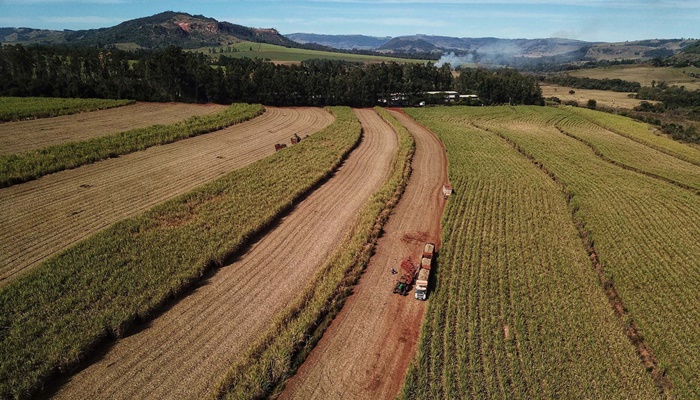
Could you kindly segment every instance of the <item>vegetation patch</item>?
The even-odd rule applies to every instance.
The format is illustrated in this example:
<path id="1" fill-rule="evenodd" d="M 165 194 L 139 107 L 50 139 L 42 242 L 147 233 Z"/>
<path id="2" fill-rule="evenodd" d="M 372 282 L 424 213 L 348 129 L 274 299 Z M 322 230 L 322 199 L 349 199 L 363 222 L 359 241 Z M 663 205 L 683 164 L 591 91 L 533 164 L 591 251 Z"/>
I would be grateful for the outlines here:
<path id="1" fill-rule="evenodd" d="M 334 108 L 335 122 L 302 142 L 156 207 L 140 216 L 119 222 L 47 261 L 33 271 L 0 290 L 0 397 L 28 397 L 38 392 L 47 380 L 59 372 L 68 373 L 105 341 L 121 336 L 137 323 L 151 319 L 165 303 L 178 296 L 198 281 L 207 270 L 218 267 L 244 246 L 249 239 L 269 225 L 312 187 L 331 174 L 360 139 L 360 125 L 349 108 Z"/>
<path id="2" fill-rule="evenodd" d="M 501 121 L 503 129 L 512 129 L 513 135 L 538 136 L 542 126 L 532 127 L 525 122 L 552 108 L 536 107 L 496 107 L 458 108 L 406 109 L 412 116 L 435 132 L 445 144 L 449 162 L 449 179 L 454 189 L 443 214 L 442 245 L 435 273 L 436 285 L 426 312 L 417 355 L 409 369 L 400 397 L 411 399 L 434 398 L 654 398 L 658 392 L 626 337 L 591 267 L 586 247 L 580 238 L 561 188 L 535 165 L 500 137 L 475 125 L 486 125 L 489 130 Z M 551 115 L 544 115 L 542 121 L 550 121 Z"/>
<path id="3" fill-rule="evenodd" d="M 165 144 L 218 130 L 253 118 L 263 113 L 265 108 L 258 104 L 234 104 L 225 110 L 217 114 L 202 116 L 194 116 L 171 125 L 155 125 L 145 128 L 122 132 L 112 135 L 98 137 L 79 142 L 66 143 L 23 153 L 0 156 L 0 188 L 32 180 L 51 173 L 74 168 L 102 160 L 142 150 L 157 145 Z"/>
<path id="4" fill-rule="evenodd" d="M 309 353 L 340 309 L 369 261 L 378 238 L 392 210 L 399 200 L 408 181 L 411 160 L 415 151 L 415 143 L 411 134 L 383 109 L 376 108 L 377 112 L 395 128 L 399 139 L 399 148 L 392 161 L 389 177 L 373 196 L 358 218 L 351 232 L 340 246 L 340 250 L 333 255 L 296 302 L 292 304 L 278 316 L 273 326 L 251 349 L 243 361 L 233 365 L 216 390 L 216 398 L 244 399 L 261 398 L 271 393 L 277 385 L 293 374 Z"/>
<path id="5" fill-rule="evenodd" d="M 650 128 L 631 120 L 583 109 L 561 110 L 550 108 L 517 107 L 513 108 L 469 109 L 451 118 L 464 124 L 475 124 L 505 138 L 564 186 L 577 224 L 584 235 L 593 264 L 601 266 L 604 275 L 602 293 L 614 292 L 611 310 L 622 308 L 622 328 L 638 351 L 639 364 L 647 367 L 660 389 L 671 396 L 681 398 L 695 398 L 699 396 L 700 381 L 696 372 L 700 363 L 697 350 L 700 343 L 695 325 L 688 322 L 700 320 L 700 311 L 695 305 L 700 294 L 700 277 L 697 266 L 700 262 L 700 246 L 695 238 L 700 234 L 700 198 L 693 192 L 655 177 L 624 169 L 597 156 L 588 145 L 565 135 L 556 126 L 570 127 L 584 124 L 588 120 L 604 126 L 614 117 L 615 132 L 597 132 L 601 135 L 615 135 L 616 131 L 635 132 L 642 127 L 647 134 Z M 631 392 L 612 397 L 649 397 Z M 606 359 L 617 355 L 607 350 Z M 664 173 L 671 173 L 670 163 Z M 574 311 L 569 309 L 559 317 Z"/>
<path id="6" fill-rule="evenodd" d="M 132 100 L 81 99 L 77 98 L 57 98 L 35 97 L 0 97 L 0 122 L 16 121 L 30 119 L 50 117 L 73 114 L 81 112 L 93 111 L 124 106 L 136 103 Z"/>

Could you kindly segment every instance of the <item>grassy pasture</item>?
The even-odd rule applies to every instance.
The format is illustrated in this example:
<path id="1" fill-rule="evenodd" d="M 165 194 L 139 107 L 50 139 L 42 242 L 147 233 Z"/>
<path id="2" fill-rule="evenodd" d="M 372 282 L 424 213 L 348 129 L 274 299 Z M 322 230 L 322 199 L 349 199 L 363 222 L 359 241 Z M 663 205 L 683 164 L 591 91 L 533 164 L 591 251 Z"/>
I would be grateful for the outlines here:
<path id="1" fill-rule="evenodd" d="M 335 314 L 339 311 L 346 297 L 352 292 L 352 288 L 369 261 L 376 241 L 393 208 L 398 202 L 408 181 L 411 160 L 415 150 L 415 143 L 411 134 L 383 109 L 377 108 L 377 112 L 395 128 L 399 141 L 399 148 L 392 161 L 389 174 L 385 182 L 370 199 L 360 214 L 352 232 L 344 241 L 296 302 L 291 304 L 278 317 L 274 325 L 254 346 L 242 362 L 232 366 L 227 375 L 218 385 L 216 397 L 229 399 L 260 398 L 270 394 L 270 390 L 293 372 L 300 361 L 294 357 L 297 352 L 308 353 L 319 339 Z"/>
<path id="2" fill-rule="evenodd" d="M 449 177 L 455 191 L 449 200 L 443 218 L 443 242 L 435 275 L 435 288 L 426 313 L 417 356 L 407 375 L 402 393 L 403 398 L 652 398 L 658 393 L 625 335 L 599 284 L 561 187 L 502 138 L 471 125 L 476 113 L 494 119 L 501 118 L 500 108 L 429 108 L 405 110 L 435 132 L 446 145 L 449 162 Z"/>
<path id="3" fill-rule="evenodd" d="M 638 82 L 644 86 L 651 86 L 652 81 L 661 82 L 665 82 L 670 85 L 684 86 L 689 90 L 695 90 L 700 89 L 700 78 L 696 78 L 689 75 L 689 73 L 700 74 L 700 68 L 694 67 L 685 67 L 681 68 L 669 67 L 635 66 L 616 66 L 612 67 L 585 69 L 566 72 L 570 75 L 578 77 L 587 77 L 597 79 L 612 79 L 616 78 L 628 81 Z"/>
<path id="4" fill-rule="evenodd" d="M 580 224 L 589 245 L 593 246 L 602 265 L 605 285 L 614 287 L 623 304 L 625 327 L 635 326 L 657 361 L 656 373 L 670 383 L 669 395 L 680 398 L 697 398 L 700 394 L 700 334 L 697 329 L 700 313 L 698 302 L 700 295 L 700 243 L 696 240 L 700 233 L 700 197 L 695 192 L 654 177 L 625 169 L 597 155 L 588 145 L 559 131 L 556 126 L 584 126 L 580 116 L 560 109 L 532 107 L 503 107 L 490 109 L 464 109 L 442 118 L 468 126 L 474 124 L 512 141 L 523 152 L 540 164 L 565 187 L 575 219 Z M 596 130 L 595 135 L 615 135 L 618 130 L 633 131 L 638 128 L 635 122 L 615 119 L 616 131 L 607 133 Z M 585 116 L 588 121 L 600 119 L 599 126 L 609 123 L 609 114 L 597 113 Z M 599 353 L 607 355 L 597 361 L 604 363 L 618 354 L 616 350 Z M 678 173 L 670 161 L 664 168 L 667 173 Z M 648 397 L 633 392 L 628 396 L 613 397 Z M 599 328 L 600 332 L 614 334 L 608 328 Z M 588 134 L 585 126 L 578 133 Z M 622 153 L 610 156 L 620 159 Z M 614 147 L 615 139 L 607 144 Z"/>
<path id="5" fill-rule="evenodd" d="M 276 63 L 299 63 L 304 60 L 317 59 L 339 60 L 352 62 L 373 63 L 389 62 L 392 61 L 399 63 L 426 63 L 426 60 L 409 59 L 392 57 L 375 56 L 356 54 L 349 54 L 293 48 L 289 48 L 277 45 L 260 43 L 246 42 L 242 42 L 231 45 L 230 47 L 237 51 L 220 53 L 220 49 L 226 50 L 229 46 L 219 47 L 213 47 L 217 51 L 214 53 L 208 53 L 212 47 L 205 47 L 195 50 L 214 57 L 218 57 L 224 55 L 228 57 L 241 58 L 247 57 L 252 58 L 269 59 Z"/>
<path id="6" fill-rule="evenodd" d="M 221 129 L 250 119 L 263 113 L 264 109 L 261 105 L 233 104 L 224 111 L 211 115 L 191 117 L 171 125 L 154 125 L 146 128 L 136 129 L 106 136 L 102 136 L 82 141 L 62 144 L 18 154 L 0 155 L 0 188 L 32 180 L 51 173 L 74 168 L 109 158 L 134 152 L 154 146 L 168 143 Z"/>
<path id="7" fill-rule="evenodd" d="M 29 119 L 51 117 L 73 114 L 81 112 L 92 111 L 123 106 L 136 103 L 132 100 L 81 99 L 63 98 L 21 97 L 0 97 L 0 122 L 17 121 L 25 119 Z"/>
<path id="8" fill-rule="evenodd" d="M 206 270 L 220 266 L 226 258 L 242 247 L 249 238 L 269 224 L 315 184 L 333 171 L 360 138 L 360 126 L 350 108 L 333 108 L 336 119 L 334 123 L 299 144 L 222 177 L 193 191 L 154 208 L 140 216 L 119 222 L 47 261 L 33 271 L 0 290 L 0 397 L 27 397 L 39 390 L 45 381 L 59 371 L 69 371 L 105 340 L 122 335 L 139 320 L 148 320 L 158 308 L 196 282 Z"/>
<path id="9" fill-rule="evenodd" d="M 609 90 L 601 90 L 581 89 L 562 86 L 549 84 L 541 84 L 542 94 L 544 98 L 555 97 L 559 98 L 562 102 L 569 101 L 577 101 L 581 107 L 585 107 L 589 99 L 595 99 L 598 106 L 604 106 L 614 108 L 626 108 L 631 109 L 639 105 L 642 101 L 637 99 L 628 97 L 630 93 L 607 91 Z M 569 90 L 574 90 L 575 94 L 569 94 Z"/>

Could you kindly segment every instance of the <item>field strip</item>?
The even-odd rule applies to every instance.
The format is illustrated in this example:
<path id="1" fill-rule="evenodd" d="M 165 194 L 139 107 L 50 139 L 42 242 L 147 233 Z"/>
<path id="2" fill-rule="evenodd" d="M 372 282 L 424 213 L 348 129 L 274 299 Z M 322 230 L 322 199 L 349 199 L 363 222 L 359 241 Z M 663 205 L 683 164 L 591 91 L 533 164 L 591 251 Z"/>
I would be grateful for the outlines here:
<path id="1" fill-rule="evenodd" d="M 696 174 L 689 174 L 689 178 L 696 180 L 696 185 L 689 185 L 681 181 L 656 173 L 619 161 L 608 156 L 594 144 L 588 140 L 581 137 L 564 129 L 559 126 L 555 126 L 561 133 L 567 136 L 579 141 L 592 149 L 596 155 L 605 161 L 624 169 L 636 172 L 677 186 L 690 191 L 696 194 L 700 194 L 700 169 L 698 169 Z M 632 141 L 630 142 L 632 146 L 639 143 Z M 667 154 L 659 152 L 661 156 L 668 156 Z M 672 157 L 679 162 L 683 162 L 685 161 Z M 646 147 L 650 150 L 654 150 L 652 147 Z M 688 163 L 692 167 L 698 167 L 689 163 Z M 620 138 L 624 138 L 621 134 Z"/>
<path id="2" fill-rule="evenodd" d="M 656 390 L 609 304 L 591 267 L 591 260 L 572 220 L 563 189 L 509 144 L 495 134 L 472 127 L 488 118 L 492 125 L 507 124 L 517 137 L 542 135 L 543 126 L 532 127 L 522 122 L 535 115 L 550 124 L 552 114 L 546 107 L 433 107 L 422 109 L 408 109 L 408 113 L 436 133 L 445 144 L 450 165 L 450 180 L 455 189 L 446 206 L 442 221 L 442 245 L 435 274 L 437 283 L 428 302 L 417 354 L 409 368 L 400 398 L 410 399 L 503 398 L 655 398 Z M 586 148 L 587 155 L 607 168 L 627 172 L 601 161 Z M 556 132 L 553 136 L 581 144 Z"/>
<path id="3" fill-rule="evenodd" d="M 391 267 L 397 267 L 403 257 L 411 255 L 414 260 L 419 258 L 426 240 L 438 243 L 440 238 L 440 219 L 444 205 L 439 189 L 446 180 L 446 155 L 442 146 L 435 136 L 402 113 L 391 112 L 412 133 L 416 141 L 416 151 L 413 158 L 411 178 L 401 199 L 385 228 L 384 233 L 378 242 L 377 249 L 354 291 L 317 345 L 294 377 L 290 379 L 281 396 L 282 399 L 373 398 L 393 399 L 398 393 L 418 340 L 425 304 L 410 297 L 403 297 L 392 294 L 395 278 L 390 272 Z"/>
<path id="4" fill-rule="evenodd" d="M 275 315 L 303 291 L 316 270 L 320 268 L 353 224 L 357 212 L 384 180 L 397 145 L 394 133 L 365 129 L 365 138 L 333 177 L 299 204 L 270 232 L 233 263 L 223 267 L 189 296 L 181 300 L 142 331 L 119 341 L 100 359 L 73 377 L 55 395 L 60 398 L 201 398 L 207 395 L 236 358 L 241 356 L 256 338 L 272 322 Z"/>
<path id="5" fill-rule="evenodd" d="M 57 117 L 4 123 L 0 124 L 0 155 L 12 154 L 44 148 L 49 146 L 71 142 L 81 141 L 92 138 L 159 124 L 171 124 L 189 117 L 211 114 L 225 110 L 228 106 L 212 104 L 203 105 L 179 103 L 151 103 L 139 102 L 133 105 Z"/>
<path id="6" fill-rule="evenodd" d="M 674 157 L 678 158 L 700 167 L 700 152 L 696 147 L 662 136 L 655 135 L 648 124 L 625 117 L 577 107 L 561 107 L 560 109 L 568 113 L 580 116 L 592 123 L 610 131 Z"/>
<path id="7" fill-rule="evenodd" d="M 333 116 L 323 109 L 303 108 L 269 108 L 265 114 L 252 120 L 220 131 L 162 146 L 157 146 L 121 157 L 46 176 L 40 179 L 0 190 L 0 208 L 4 211 L 0 216 L 0 286 L 72 244 L 117 221 L 145 210 L 232 170 L 251 163 L 274 152 L 274 143 L 287 142 L 294 132 L 303 136 L 319 130 L 331 123 Z"/>

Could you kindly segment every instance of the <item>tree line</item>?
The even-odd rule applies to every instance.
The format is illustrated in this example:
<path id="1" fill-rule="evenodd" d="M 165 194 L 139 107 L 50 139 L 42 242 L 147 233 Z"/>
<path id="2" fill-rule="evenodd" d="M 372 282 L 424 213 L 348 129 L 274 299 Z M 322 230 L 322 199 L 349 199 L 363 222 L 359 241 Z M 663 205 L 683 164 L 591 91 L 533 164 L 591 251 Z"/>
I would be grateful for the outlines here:
<path id="1" fill-rule="evenodd" d="M 171 101 L 227 104 L 234 102 L 243 102 L 282 106 L 373 106 L 395 93 L 418 94 L 429 91 L 455 90 L 465 94 L 477 94 L 484 104 L 542 104 L 542 96 L 535 78 L 524 76 L 513 70 L 488 71 L 480 69 L 465 69 L 455 79 L 449 65 L 438 67 L 433 64 L 399 63 L 363 64 L 326 60 L 309 60 L 297 65 L 277 65 L 267 60 L 221 56 L 218 61 L 213 61 L 204 54 L 171 47 L 160 50 L 123 51 L 115 49 L 8 45 L 0 47 L 0 96 L 24 96 L 129 99 L 144 101 Z"/>

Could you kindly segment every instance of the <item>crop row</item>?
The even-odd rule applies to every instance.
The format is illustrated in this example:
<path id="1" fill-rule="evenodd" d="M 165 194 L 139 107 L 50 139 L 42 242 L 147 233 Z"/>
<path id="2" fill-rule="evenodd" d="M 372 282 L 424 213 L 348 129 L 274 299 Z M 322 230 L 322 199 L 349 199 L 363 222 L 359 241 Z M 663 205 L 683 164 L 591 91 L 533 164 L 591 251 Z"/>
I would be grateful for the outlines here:
<path id="1" fill-rule="evenodd" d="M 617 115 L 604 113 L 577 107 L 567 107 L 566 112 L 577 115 L 593 123 L 633 140 L 662 152 L 699 166 L 700 166 L 700 152 L 693 148 L 685 144 L 670 139 L 662 135 L 655 134 L 655 129 L 647 124 Z"/>
<path id="2" fill-rule="evenodd" d="M 351 291 L 362 270 L 366 267 L 377 239 L 393 208 L 398 202 L 408 181 L 411 160 L 415 150 L 415 143 L 409 132 L 384 110 L 377 108 L 377 112 L 395 128 L 399 141 L 399 148 L 392 160 L 387 180 L 373 195 L 359 216 L 352 233 L 338 246 L 339 250 L 334 254 L 314 278 L 299 298 L 280 314 L 273 326 L 252 348 L 243 361 L 232 366 L 229 372 L 217 387 L 217 397 L 238 399 L 249 398 L 262 398 L 282 380 L 290 375 L 302 360 L 294 355 L 298 353 L 308 354 L 320 337 Z"/>
<path id="3" fill-rule="evenodd" d="M 0 97 L 0 122 L 15 121 L 27 119 L 50 117 L 73 114 L 81 112 L 92 111 L 118 107 L 135 103 L 133 100 L 82 99 L 62 98 L 22 97 Z"/>
<path id="4" fill-rule="evenodd" d="M 525 153 L 531 156 L 567 187 L 576 216 L 585 226 L 590 244 L 594 246 L 604 270 L 606 283 L 614 287 L 624 306 L 626 322 L 635 326 L 644 342 L 654 354 L 661 380 L 670 382 L 670 394 L 681 398 L 697 398 L 700 394 L 700 337 L 696 325 L 700 318 L 700 269 L 700 243 L 696 240 L 700 235 L 700 198 L 697 193 L 648 175 L 624 169 L 597 156 L 589 146 L 560 132 L 551 122 L 557 119 L 570 126 L 581 125 L 567 120 L 581 117 L 549 108 L 525 108 L 501 109 L 497 119 L 479 110 L 465 114 L 478 125 L 490 129 L 514 143 Z M 688 146 L 683 152 L 691 155 L 700 153 Z M 607 115 L 600 113 L 600 118 L 606 121 Z M 667 168 L 665 173 L 674 172 Z"/>
<path id="5" fill-rule="evenodd" d="M 222 112 L 211 115 L 191 117 L 172 125 L 155 125 L 145 128 L 132 130 L 106 136 L 97 137 L 83 141 L 62 144 L 23 153 L 0 156 L 0 187 L 5 187 L 39 178 L 45 175 L 145 149 L 152 146 L 165 144 L 218 130 L 253 118 L 263 113 L 264 109 L 261 105 L 233 104 Z"/>
<path id="6" fill-rule="evenodd" d="M 411 115 L 434 131 L 446 145 L 449 162 L 449 176 L 455 190 L 448 202 L 443 218 L 443 241 L 435 274 L 436 285 L 426 313 L 417 356 L 407 375 L 402 393 L 405 398 L 653 398 L 657 391 L 622 330 L 621 323 L 612 310 L 593 270 L 585 246 L 573 221 L 562 188 L 546 174 L 497 135 L 476 128 L 469 123 L 469 109 L 451 107 L 407 111 Z M 484 115 L 498 115 L 499 109 L 483 109 Z"/>
<path id="7" fill-rule="evenodd" d="M 70 371 L 103 341 L 122 335 L 139 320 L 148 320 L 165 303 L 199 280 L 206 270 L 220 266 L 227 258 L 239 251 L 249 238 L 266 227 L 296 200 L 335 169 L 360 139 L 360 128 L 350 108 L 334 108 L 335 122 L 297 145 L 231 173 L 184 195 L 155 207 L 142 215 L 119 222 L 47 261 L 33 271 L 0 290 L 0 397 L 26 397 L 41 389 L 44 382 L 56 373 Z"/>

